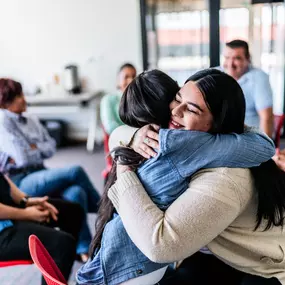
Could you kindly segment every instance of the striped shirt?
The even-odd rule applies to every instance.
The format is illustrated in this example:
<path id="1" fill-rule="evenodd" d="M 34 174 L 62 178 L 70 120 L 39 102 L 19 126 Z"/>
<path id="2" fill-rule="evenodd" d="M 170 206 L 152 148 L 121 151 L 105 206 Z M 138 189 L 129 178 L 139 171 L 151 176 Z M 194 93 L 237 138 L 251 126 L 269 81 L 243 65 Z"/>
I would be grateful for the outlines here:
<path id="1" fill-rule="evenodd" d="M 56 141 L 50 137 L 46 129 L 41 124 L 38 118 L 30 116 L 23 116 L 9 111 L 3 108 L 0 112 L 0 150 L 6 154 L 3 157 L 3 161 L 9 157 L 15 161 L 15 165 L 9 165 L 9 163 L 5 162 L 3 171 L 7 171 L 7 165 L 10 169 L 13 168 L 34 167 L 43 164 L 44 159 L 53 156 L 56 150 Z M 31 147 L 32 144 L 36 145 L 36 149 Z"/>

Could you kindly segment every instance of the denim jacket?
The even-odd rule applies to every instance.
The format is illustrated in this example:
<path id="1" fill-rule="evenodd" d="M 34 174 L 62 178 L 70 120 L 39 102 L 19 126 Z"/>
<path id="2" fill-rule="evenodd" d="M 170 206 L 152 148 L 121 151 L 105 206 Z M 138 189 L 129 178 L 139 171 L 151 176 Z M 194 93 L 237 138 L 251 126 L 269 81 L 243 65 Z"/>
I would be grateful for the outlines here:
<path id="1" fill-rule="evenodd" d="M 202 168 L 227 167 L 234 167 L 247 168 L 257 166 L 261 163 L 270 159 L 275 154 L 275 148 L 273 143 L 266 135 L 252 131 L 239 135 L 235 134 L 215 135 L 198 131 L 174 130 L 166 130 L 162 129 L 159 133 L 160 148 L 156 157 L 148 160 L 139 167 L 137 174 L 149 195 L 152 200 L 163 210 L 164 210 L 180 195 L 187 189 L 191 175 Z M 115 214 L 113 218 L 106 226 L 103 233 L 101 247 L 87 263 L 80 268 L 77 274 L 77 280 L 78 284 L 90 284 L 97 285 L 106 284 L 111 285 L 119 284 L 130 279 L 144 275 L 166 266 L 166 264 L 160 264 L 152 262 L 145 256 L 140 251 L 131 240 L 128 235 L 119 216 Z"/>

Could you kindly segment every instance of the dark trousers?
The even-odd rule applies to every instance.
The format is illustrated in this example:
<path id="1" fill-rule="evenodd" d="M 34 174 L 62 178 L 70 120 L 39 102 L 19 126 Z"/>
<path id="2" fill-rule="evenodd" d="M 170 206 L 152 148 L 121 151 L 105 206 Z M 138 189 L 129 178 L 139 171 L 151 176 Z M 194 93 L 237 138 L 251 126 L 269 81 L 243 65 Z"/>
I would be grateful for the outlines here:
<path id="1" fill-rule="evenodd" d="M 50 199 L 50 203 L 54 205 L 59 210 L 58 221 L 52 221 L 47 225 L 25 221 L 14 221 L 14 226 L 7 228 L 0 232 L 0 261 L 19 260 L 27 260 L 31 259 L 28 244 L 28 239 L 31 234 L 35 234 L 42 242 L 56 263 L 66 279 L 68 280 L 76 254 L 76 243 L 84 215 L 84 211 L 79 204 L 69 202 L 58 199 Z M 57 227 L 61 229 L 59 230 L 52 228 Z M 42 284 L 46 284 L 43 279 Z"/>
<path id="2" fill-rule="evenodd" d="M 164 277 L 159 283 L 159 285 L 206 285 L 218 284 L 221 285 L 280 285 L 281 283 L 275 278 L 267 279 L 262 277 L 256 276 L 241 272 L 235 269 L 221 261 L 213 255 L 205 254 L 198 252 L 186 259 L 185 259 L 178 269 L 176 271 L 172 270 L 168 270 Z"/>

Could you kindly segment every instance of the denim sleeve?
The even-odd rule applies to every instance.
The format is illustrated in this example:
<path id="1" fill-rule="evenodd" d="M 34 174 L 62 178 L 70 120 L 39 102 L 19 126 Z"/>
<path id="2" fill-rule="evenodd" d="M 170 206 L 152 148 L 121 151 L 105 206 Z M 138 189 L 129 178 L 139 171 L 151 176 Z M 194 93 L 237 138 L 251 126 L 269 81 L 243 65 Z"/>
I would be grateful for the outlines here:
<path id="1" fill-rule="evenodd" d="M 256 76 L 255 75 L 254 91 L 253 93 L 254 97 L 255 107 L 257 111 L 259 111 L 273 106 L 273 98 L 272 91 L 269 80 L 269 76 L 265 73 L 261 71 L 258 70 Z"/>
<path id="2" fill-rule="evenodd" d="M 275 148 L 272 140 L 264 134 L 257 132 L 254 130 L 239 135 L 237 134 L 212 135 L 208 133 L 196 131 L 180 131 L 175 130 L 173 131 L 161 133 L 161 137 L 162 141 L 161 146 L 161 152 L 167 156 L 182 177 L 188 177 L 200 169 L 205 168 L 225 167 L 246 168 L 257 166 L 271 158 L 275 152 Z"/>
<path id="3" fill-rule="evenodd" d="M 45 128 L 40 122 L 38 119 L 39 118 L 33 118 L 34 121 L 37 126 L 42 137 L 38 142 L 36 142 L 37 147 L 41 154 L 41 156 L 43 159 L 52 157 L 55 153 L 56 151 L 56 143 L 54 139 L 50 137 L 50 136 Z"/>

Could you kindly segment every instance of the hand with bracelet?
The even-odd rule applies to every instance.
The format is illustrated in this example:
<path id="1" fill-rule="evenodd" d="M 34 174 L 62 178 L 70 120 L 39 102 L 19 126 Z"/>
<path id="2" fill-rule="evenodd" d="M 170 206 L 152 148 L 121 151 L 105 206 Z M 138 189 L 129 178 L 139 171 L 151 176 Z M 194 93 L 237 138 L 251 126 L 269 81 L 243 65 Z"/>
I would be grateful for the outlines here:
<path id="1" fill-rule="evenodd" d="M 55 221 L 57 221 L 58 210 L 57 210 L 55 206 L 54 206 L 48 202 L 49 197 L 47 196 L 43 196 L 45 197 L 29 197 L 26 204 L 26 207 L 33 207 L 33 206 L 37 207 L 38 210 L 43 211 L 48 211 L 49 213 L 49 217 L 50 217 Z M 49 220 L 49 218 L 47 218 L 47 223 Z"/>
<path id="2" fill-rule="evenodd" d="M 10 186 L 11 196 L 14 202 L 20 206 L 24 211 L 24 219 L 26 220 L 40 222 L 49 222 L 51 217 L 55 221 L 57 221 L 58 210 L 52 204 L 48 202 L 48 196 L 42 197 L 30 197 L 25 195 L 9 178 L 10 177 L 5 176 L 6 179 Z"/>

